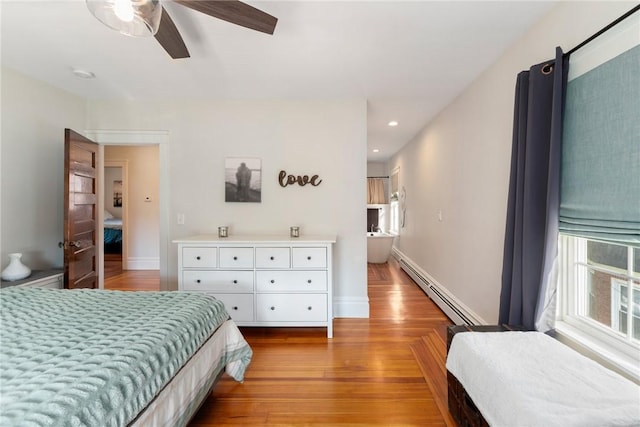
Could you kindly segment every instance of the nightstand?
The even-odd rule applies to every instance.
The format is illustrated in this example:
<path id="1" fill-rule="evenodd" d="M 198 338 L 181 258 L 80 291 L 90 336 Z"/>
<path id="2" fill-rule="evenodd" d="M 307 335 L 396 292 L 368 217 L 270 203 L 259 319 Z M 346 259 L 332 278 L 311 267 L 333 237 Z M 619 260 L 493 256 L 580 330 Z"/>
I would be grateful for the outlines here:
<path id="1" fill-rule="evenodd" d="M 13 281 L 5 281 L 3 279 L 0 283 L 0 288 L 17 287 L 35 287 L 57 289 L 63 289 L 63 269 L 49 269 L 47 270 L 34 270 L 30 276 L 24 279 Z"/>

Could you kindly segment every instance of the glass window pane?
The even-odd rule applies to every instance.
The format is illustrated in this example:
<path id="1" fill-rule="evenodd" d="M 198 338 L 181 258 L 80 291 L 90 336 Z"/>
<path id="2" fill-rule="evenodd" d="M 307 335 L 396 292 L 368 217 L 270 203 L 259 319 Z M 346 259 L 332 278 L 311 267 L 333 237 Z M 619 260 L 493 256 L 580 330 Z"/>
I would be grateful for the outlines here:
<path id="1" fill-rule="evenodd" d="M 612 293 L 611 278 L 614 277 L 610 274 L 592 270 L 585 271 L 586 267 L 582 266 L 578 268 L 586 273 L 587 281 L 587 286 L 585 298 L 583 300 L 583 306 L 578 314 L 592 319 L 608 327 L 612 327 Z M 615 297 L 620 298 L 619 293 Z M 617 291 L 613 290 L 614 294 Z"/>
<path id="2" fill-rule="evenodd" d="M 626 271 L 628 267 L 627 262 L 627 257 L 628 252 L 626 246 L 617 245 L 589 240 L 587 243 L 587 259 L 590 264 L 599 264 L 614 267 Z"/>
<path id="3" fill-rule="evenodd" d="M 634 262 L 633 267 L 634 276 L 640 277 L 640 248 L 634 248 L 633 253 Z"/>
<path id="4" fill-rule="evenodd" d="M 628 305 L 628 280 L 611 273 L 594 270 L 584 266 L 579 266 L 579 274 L 586 276 L 586 286 L 584 298 L 579 299 L 582 303 L 577 314 L 591 319 L 605 326 L 622 335 L 627 335 L 628 325 L 627 321 Z M 640 289 L 634 282 L 633 327 L 633 338 L 640 339 Z"/>

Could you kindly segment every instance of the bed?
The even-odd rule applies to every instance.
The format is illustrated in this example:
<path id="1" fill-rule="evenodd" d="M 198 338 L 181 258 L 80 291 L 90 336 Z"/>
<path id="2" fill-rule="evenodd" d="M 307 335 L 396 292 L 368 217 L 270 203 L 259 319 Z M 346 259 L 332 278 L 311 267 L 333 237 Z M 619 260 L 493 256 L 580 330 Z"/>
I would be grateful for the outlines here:
<path id="1" fill-rule="evenodd" d="M 0 290 L 1 318 L 0 345 L 0 425 L 5 426 L 185 426 L 224 371 L 238 381 L 243 381 L 245 371 L 252 357 L 252 351 L 220 301 L 203 294 L 180 292 L 128 292 L 93 290 L 65 290 L 15 287 Z"/>
<path id="2" fill-rule="evenodd" d="M 122 227 L 123 223 L 121 218 L 116 218 L 109 212 L 105 210 L 103 223 L 104 227 L 104 243 L 105 253 L 122 253 Z"/>

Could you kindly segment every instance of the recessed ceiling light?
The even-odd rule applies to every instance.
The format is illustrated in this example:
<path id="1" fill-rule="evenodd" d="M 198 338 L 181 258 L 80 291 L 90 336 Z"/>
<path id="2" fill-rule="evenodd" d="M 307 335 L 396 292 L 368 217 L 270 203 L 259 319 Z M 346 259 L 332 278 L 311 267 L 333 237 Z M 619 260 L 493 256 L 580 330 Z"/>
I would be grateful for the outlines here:
<path id="1" fill-rule="evenodd" d="M 76 68 L 72 68 L 72 73 L 77 77 L 85 79 L 90 79 L 95 78 L 95 74 L 93 72 L 81 69 Z"/>
<path id="2" fill-rule="evenodd" d="M 394 120 L 388 123 L 388 126 L 393 127 L 398 126 L 399 122 Z"/>
<path id="3" fill-rule="evenodd" d="M 374 149 L 372 151 L 375 153 L 377 153 L 381 150 L 377 149 Z"/>

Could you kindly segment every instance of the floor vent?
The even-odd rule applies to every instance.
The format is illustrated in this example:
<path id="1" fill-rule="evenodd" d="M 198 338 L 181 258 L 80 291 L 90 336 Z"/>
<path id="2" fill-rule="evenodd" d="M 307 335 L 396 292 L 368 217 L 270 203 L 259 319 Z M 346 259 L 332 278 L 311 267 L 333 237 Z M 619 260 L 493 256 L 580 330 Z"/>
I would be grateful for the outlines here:
<path id="1" fill-rule="evenodd" d="M 472 325 L 476 324 L 472 319 L 461 310 L 457 304 L 453 301 L 424 275 L 410 264 L 403 258 L 399 258 L 399 262 L 401 267 L 418 285 L 440 308 L 454 323 L 459 325 L 462 324 Z"/>

